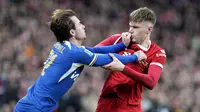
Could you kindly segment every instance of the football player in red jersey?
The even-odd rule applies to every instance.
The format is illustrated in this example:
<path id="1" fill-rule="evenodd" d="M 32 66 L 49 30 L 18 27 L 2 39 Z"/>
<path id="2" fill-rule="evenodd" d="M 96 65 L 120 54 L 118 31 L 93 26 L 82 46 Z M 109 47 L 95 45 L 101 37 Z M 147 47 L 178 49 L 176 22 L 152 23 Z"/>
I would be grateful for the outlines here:
<path id="1" fill-rule="evenodd" d="M 156 22 L 156 16 L 154 12 L 148 8 L 144 7 L 133 11 L 130 15 L 129 27 L 129 32 L 131 35 L 132 40 L 132 44 L 129 45 L 128 49 L 119 52 L 119 54 L 124 55 L 129 55 L 139 50 L 142 50 L 146 54 L 147 58 L 146 60 L 140 61 L 136 63 L 132 63 L 125 65 L 120 63 L 114 58 L 113 62 L 104 67 L 110 70 L 115 70 L 110 72 L 104 84 L 98 103 L 97 107 L 96 112 L 142 112 L 141 103 L 142 97 L 142 93 L 144 88 L 153 89 L 157 83 L 160 77 L 164 64 L 166 60 L 166 55 L 164 50 L 152 41 L 150 40 L 150 36 L 154 26 Z M 112 45 L 121 42 L 121 34 L 117 34 L 111 36 L 107 38 L 96 46 L 101 46 Z"/>

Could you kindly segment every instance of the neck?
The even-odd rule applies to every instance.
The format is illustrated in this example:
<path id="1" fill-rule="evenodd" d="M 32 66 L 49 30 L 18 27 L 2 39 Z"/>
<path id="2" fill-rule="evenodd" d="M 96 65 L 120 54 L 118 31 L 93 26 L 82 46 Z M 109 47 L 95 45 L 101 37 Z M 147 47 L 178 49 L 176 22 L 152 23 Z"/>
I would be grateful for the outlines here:
<path id="1" fill-rule="evenodd" d="M 83 40 L 82 42 L 82 40 L 78 40 L 73 37 L 69 39 L 69 43 L 70 42 L 77 46 L 77 47 L 81 47 L 82 45 Z"/>
<path id="2" fill-rule="evenodd" d="M 148 38 L 145 39 L 143 43 L 141 43 L 142 46 L 146 48 L 149 48 L 150 44 L 150 39 L 148 35 Z"/>

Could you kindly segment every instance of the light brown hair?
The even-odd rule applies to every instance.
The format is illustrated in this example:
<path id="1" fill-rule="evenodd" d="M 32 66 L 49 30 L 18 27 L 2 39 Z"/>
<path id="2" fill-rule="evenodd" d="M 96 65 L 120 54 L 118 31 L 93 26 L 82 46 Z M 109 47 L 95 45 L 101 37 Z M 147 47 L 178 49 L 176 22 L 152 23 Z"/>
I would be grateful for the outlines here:
<path id="1" fill-rule="evenodd" d="M 130 21 L 137 22 L 141 22 L 148 21 L 152 23 L 154 26 L 156 22 L 156 16 L 154 12 L 150 9 L 146 7 L 142 7 L 144 8 L 140 8 L 138 9 L 133 11 L 130 15 Z"/>
<path id="2" fill-rule="evenodd" d="M 76 16 L 75 12 L 70 9 L 57 9 L 52 13 L 51 20 L 49 23 L 51 31 L 53 32 L 56 37 L 56 38 L 58 42 L 62 42 L 66 40 L 70 40 L 68 39 L 71 38 L 70 30 L 73 29 L 75 29 L 75 25 L 73 21 L 70 18 L 70 17 L 75 16 Z"/>

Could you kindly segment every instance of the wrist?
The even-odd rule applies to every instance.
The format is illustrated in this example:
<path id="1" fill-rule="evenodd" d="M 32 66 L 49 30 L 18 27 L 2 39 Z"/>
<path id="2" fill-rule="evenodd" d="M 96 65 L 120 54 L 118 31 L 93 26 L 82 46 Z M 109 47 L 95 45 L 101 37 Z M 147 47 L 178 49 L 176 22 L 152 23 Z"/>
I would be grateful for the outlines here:
<path id="1" fill-rule="evenodd" d="M 138 62 L 138 56 L 139 55 L 133 54 L 132 58 L 133 62 Z"/>
<path id="2" fill-rule="evenodd" d="M 126 48 L 127 47 L 126 43 L 122 42 L 124 47 Z"/>

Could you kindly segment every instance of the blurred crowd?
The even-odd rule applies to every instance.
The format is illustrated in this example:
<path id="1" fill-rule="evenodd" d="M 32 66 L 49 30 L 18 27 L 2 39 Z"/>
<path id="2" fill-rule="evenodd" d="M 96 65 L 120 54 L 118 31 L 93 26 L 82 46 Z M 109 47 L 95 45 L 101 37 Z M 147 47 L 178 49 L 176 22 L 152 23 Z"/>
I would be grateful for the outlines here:
<path id="1" fill-rule="evenodd" d="M 93 46 L 110 35 L 121 32 L 128 31 L 129 13 L 138 8 L 145 6 L 154 10 L 157 16 L 157 23 L 150 38 L 163 48 L 164 48 L 167 54 L 167 61 L 164 68 L 163 73 L 157 85 L 152 91 L 148 90 L 144 91 L 142 105 L 144 112 L 200 112 L 200 56 L 200 0 L 0 0 L 0 84 L 0 112 L 13 112 L 13 109 L 17 101 L 25 95 L 28 87 L 34 82 L 42 70 L 43 64 L 47 57 L 51 47 L 56 41 L 56 40 L 52 32 L 50 31 L 47 23 L 50 19 L 52 11 L 58 8 L 70 8 L 75 11 L 77 15 L 86 27 L 87 38 L 84 42 L 84 45 Z M 58 112 L 94 112 L 104 82 L 107 76 L 107 72 L 101 68 L 93 68 L 85 67 L 85 68 L 82 74 L 77 80 L 69 92 L 61 100 L 58 107 Z"/>

